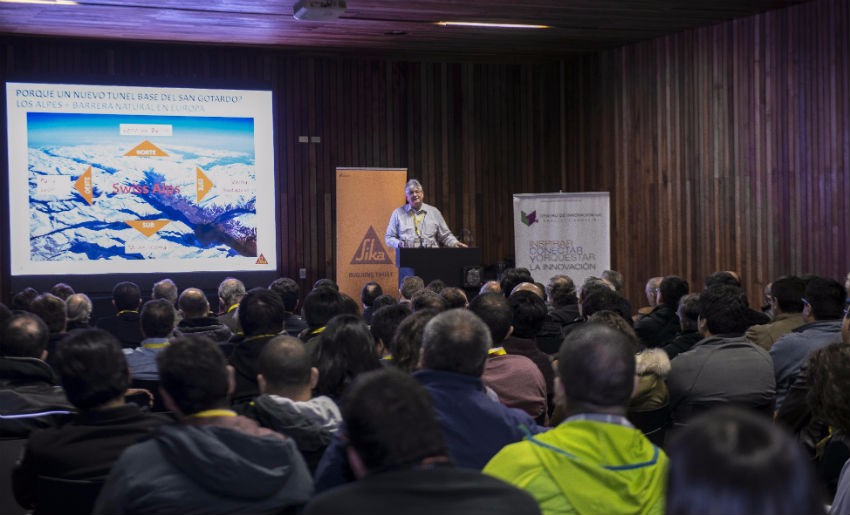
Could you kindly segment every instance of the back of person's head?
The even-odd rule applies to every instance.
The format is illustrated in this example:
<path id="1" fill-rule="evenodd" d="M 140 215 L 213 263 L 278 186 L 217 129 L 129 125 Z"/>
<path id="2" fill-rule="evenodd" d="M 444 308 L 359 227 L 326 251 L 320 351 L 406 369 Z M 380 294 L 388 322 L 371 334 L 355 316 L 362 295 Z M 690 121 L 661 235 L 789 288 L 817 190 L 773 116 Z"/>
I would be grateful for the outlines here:
<path id="1" fill-rule="evenodd" d="M 448 455 L 442 431 L 436 419 L 430 397 L 425 389 L 415 379 L 397 370 L 385 369 L 362 375 L 352 385 L 343 402 L 342 415 L 345 422 L 348 441 L 362 460 L 366 469 L 373 473 L 418 464 L 427 458 L 442 457 Z"/>
<path id="2" fill-rule="evenodd" d="M 60 282 L 52 286 L 50 290 L 50 293 L 65 301 L 72 295 L 76 292 L 71 286 L 64 282 Z"/>
<path id="3" fill-rule="evenodd" d="M 507 268 L 502 275 L 500 281 L 500 285 L 503 295 L 508 296 L 519 283 L 526 282 L 534 282 L 533 278 L 530 272 L 527 268 L 520 267 L 518 268 Z"/>
<path id="4" fill-rule="evenodd" d="M 546 294 L 545 293 L 545 287 L 544 287 L 538 283 L 526 282 L 522 282 L 515 286 L 511 292 L 509 296 L 513 295 L 520 292 L 529 292 L 533 293 L 545 301 Z"/>
<path id="5" fill-rule="evenodd" d="M 121 398 L 129 387 L 130 381 L 128 366 L 120 343 L 115 336 L 105 331 L 97 329 L 85 329 L 71 334 L 57 345 L 57 352 L 55 368 L 67 398 L 74 406 L 81 410 L 89 410 Z"/>
<path id="6" fill-rule="evenodd" d="M 573 280 L 569 276 L 563 275 L 555 275 L 549 279 L 546 288 L 547 299 L 552 306 L 565 306 L 577 303 L 576 288 Z"/>
<path id="7" fill-rule="evenodd" d="M 374 310 L 380 309 L 381 307 L 390 306 L 398 304 L 398 302 L 395 298 L 388 294 L 382 294 L 374 300 L 372 306 Z"/>
<path id="8" fill-rule="evenodd" d="M 479 377 L 483 372 L 488 353 L 493 344 L 488 326 L 471 310 L 456 309 L 441 313 L 428 322 L 423 333 L 420 363 L 424 369 L 438 370 Z"/>
<path id="9" fill-rule="evenodd" d="M 370 326 L 370 330 L 376 342 L 380 341 L 384 346 L 388 347 L 396 330 L 399 325 L 411 312 L 408 306 L 403 304 L 394 305 L 381 307 L 374 312 Z"/>
<path id="10" fill-rule="evenodd" d="M 178 298 L 178 288 L 175 282 L 169 278 L 165 278 L 153 284 L 151 299 L 164 299 L 174 304 Z"/>
<path id="11" fill-rule="evenodd" d="M 689 292 L 689 283 L 680 277 L 673 275 L 663 277 L 659 287 L 663 303 L 667 306 L 675 310 L 678 306 L 679 300 Z"/>
<path id="12" fill-rule="evenodd" d="M 544 324 L 547 311 L 545 301 L 535 293 L 528 291 L 517 291 L 508 298 L 508 302 L 512 312 L 512 324 L 514 328 L 514 336 L 521 338 L 535 338 L 540 331 Z"/>
<path id="13" fill-rule="evenodd" d="M 704 281 L 704 287 L 707 289 L 719 285 L 735 286 L 740 288 L 741 286 L 740 280 L 733 274 L 728 271 L 717 271 L 706 277 Z"/>
<path id="14" fill-rule="evenodd" d="M 613 287 L 607 282 L 598 277 L 591 276 L 591 277 L 586 278 L 579 291 L 579 300 L 581 301 L 587 298 L 592 292 L 599 291 L 606 289 L 609 291 L 613 292 Z"/>
<path id="15" fill-rule="evenodd" d="M 807 395 L 807 401 L 816 419 L 825 422 L 833 431 L 837 431 L 843 434 L 850 434 L 850 346 L 845 343 L 837 343 L 821 348 L 811 354 L 808 363 L 808 372 L 806 376 L 809 387 Z"/>
<path id="16" fill-rule="evenodd" d="M 220 284 L 218 290 L 218 296 L 228 307 L 239 303 L 246 293 L 246 289 L 242 281 L 238 279 L 230 277 L 226 277 Z"/>
<path id="17" fill-rule="evenodd" d="M 276 294 L 280 297 L 286 311 L 288 312 L 292 312 L 297 308 L 300 292 L 300 288 L 296 281 L 290 278 L 283 277 L 274 280 L 269 286 L 268 289 Z"/>
<path id="18" fill-rule="evenodd" d="M 719 284 L 708 288 L 700 294 L 699 303 L 700 316 L 705 322 L 707 329 L 714 335 L 743 333 L 751 324 L 749 316 L 749 309 L 745 294 L 739 287 L 723 284 Z"/>
<path id="19" fill-rule="evenodd" d="M 12 314 L 2 325 L 0 332 L 0 355 L 7 357 L 36 358 L 41 358 L 43 353 L 46 349 L 49 338 L 49 329 L 39 316 L 26 312 L 18 312 Z"/>
<path id="20" fill-rule="evenodd" d="M 288 335 L 281 335 L 273 338 L 263 347 L 258 359 L 258 371 L 263 377 L 267 386 L 267 391 L 283 391 L 294 388 L 308 386 L 311 380 L 312 359 L 303 342 L 296 338 Z"/>
<path id="21" fill-rule="evenodd" d="M 321 287 L 313 290 L 306 296 L 302 307 L 302 311 L 305 321 L 311 329 L 315 329 L 326 326 L 329 320 L 335 316 L 343 312 L 343 299 L 337 290 L 327 287 Z"/>
<path id="22" fill-rule="evenodd" d="M 283 330 L 284 320 L 284 310 L 283 305 L 279 297 L 267 289 L 258 287 L 252 289 L 244 296 L 239 305 L 238 316 L 244 335 L 249 337 L 265 334 L 277 334 Z"/>
<path id="23" fill-rule="evenodd" d="M 115 285 L 112 292 L 112 296 L 115 307 L 117 311 L 133 310 L 137 310 L 141 303 L 141 291 L 138 285 L 129 281 L 122 281 Z"/>
<path id="24" fill-rule="evenodd" d="M 794 276 L 785 276 L 775 279 L 770 286 L 770 294 L 775 300 L 782 312 L 789 313 L 801 313 L 804 307 L 802 299 L 805 294 L 806 283 L 801 278 Z"/>
<path id="25" fill-rule="evenodd" d="M 361 290 L 361 301 L 363 305 L 368 307 L 372 307 L 375 300 L 384 293 L 380 284 L 374 281 L 370 281 L 365 284 Z"/>
<path id="26" fill-rule="evenodd" d="M 695 417 L 688 425 L 673 435 L 666 448 L 670 458 L 666 505 L 666 513 L 688 515 L 732 515 L 769 514 L 782 515 L 824 513 L 825 506 L 814 471 L 798 442 L 782 428 L 761 415 L 730 407 L 725 407 L 712 410 Z"/>
<path id="27" fill-rule="evenodd" d="M 623 274 L 617 271 L 613 270 L 604 270 L 601 275 L 601 278 L 607 282 L 613 287 L 615 291 L 620 292 L 623 286 L 624 280 Z"/>
<path id="28" fill-rule="evenodd" d="M 806 283 L 804 301 L 811 306 L 811 314 L 815 320 L 830 320 L 842 318 L 846 297 L 846 291 L 841 283 L 831 278 L 819 277 L 814 277 Z"/>
<path id="29" fill-rule="evenodd" d="M 620 331 L 628 336 L 630 340 L 635 354 L 641 350 L 642 345 L 632 325 L 617 312 L 606 310 L 598 311 L 588 318 L 587 322 L 598 323 L 611 327 Z"/>
<path id="30" fill-rule="evenodd" d="M 339 314 L 347 314 L 361 316 L 361 307 L 355 299 L 346 293 L 340 292 L 339 295 L 342 300 L 341 309 Z"/>
<path id="31" fill-rule="evenodd" d="M 591 411 L 612 409 L 624 411 L 628 405 L 633 391 L 636 365 L 632 340 L 624 332 L 609 326 L 597 323 L 586 323 L 573 330 L 565 337 L 558 354 L 558 371 L 570 411 L 574 411 L 581 406 Z"/>
<path id="32" fill-rule="evenodd" d="M 140 315 L 140 322 L 143 335 L 147 338 L 165 338 L 169 336 L 174 328 L 176 321 L 176 312 L 171 301 L 163 298 L 147 301 L 142 307 Z"/>
<path id="33" fill-rule="evenodd" d="M 699 302 L 700 294 L 696 293 L 692 293 L 681 297 L 677 311 L 680 322 L 680 326 L 683 332 L 693 332 L 698 330 L 698 319 L 700 312 L 700 306 Z"/>
<path id="34" fill-rule="evenodd" d="M 313 283 L 312 289 L 325 288 L 330 288 L 339 291 L 339 287 L 336 282 L 328 278 L 321 278 Z"/>
<path id="35" fill-rule="evenodd" d="M 402 284 L 400 288 L 400 295 L 405 299 L 411 299 L 414 293 L 424 288 L 424 282 L 422 278 L 417 276 L 408 276 L 403 279 Z"/>
<path id="36" fill-rule="evenodd" d="M 374 340 L 364 320 L 359 316 L 348 314 L 341 314 L 331 319 L 321 334 L 314 361 L 319 373 L 319 379 L 315 389 L 318 394 L 339 398 L 352 380 L 361 373 L 381 367 L 375 347 Z"/>
<path id="37" fill-rule="evenodd" d="M 83 324 L 88 323 L 91 317 L 93 306 L 91 299 L 85 293 L 75 293 L 67 298 L 65 302 L 67 321 L 69 323 L 73 322 Z"/>
<path id="38" fill-rule="evenodd" d="M 513 311 L 507 299 L 502 294 L 494 293 L 483 293 L 473 298 L 469 305 L 468 309 L 484 322 L 490 333 L 493 343 L 497 345 L 501 343 L 508 335 L 513 324 Z"/>
<path id="39" fill-rule="evenodd" d="M 445 300 L 437 293 L 429 289 L 425 288 L 416 292 L 411 299 L 411 307 L 414 312 L 425 309 L 429 309 L 439 311 L 444 311 L 446 308 Z"/>
<path id="40" fill-rule="evenodd" d="M 608 287 L 601 287 L 597 285 L 588 287 L 583 289 L 581 303 L 581 310 L 584 317 L 588 318 L 598 311 L 606 310 L 611 311 L 620 312 L 622 305 L 622 297 Z"/>
<path id="41" fill-rule="evenodd" d="M 488 293 L 494 293 L 503 294 L 501 287 L 500 282 L 495 280 L 489 280 L 484 283 L 479 290 L 479 294 Z"/>
<path id="42" fill-rule="evenodd" d="M 440 295 L 445 302 L 446 309 L 465 308 L 468 304 L 468 299 L 466 294 L 463 289 L 456 287 L 446 287 L 441 290 Z"/>
<path id="43" fill-rule="evenodd" d="M 13 310 L 29 311 L 32 301 L 39 295 L 38 291 L 31 287 L 28 287 L 14 294 L 11 300 L 10 307 Z"/>
<path id="44" fill-rule="evenodd" d="M 440 312 L 433 310 L 423 309 L 412 314 L 401 321 L 389 343 L 390 352 L 393 357 L 391 364 L 406 372 L 413 372 L 419 364 L 424 329 L 428 322 Z"/>
<path id="45" fill-rule="evenodd" d="M 186 288 L 180 295 L 178 301 L 178 306 L 185 319 L 192 319 L 205 317 L 209 314 L 210 306 L 205 294 L 199 288 Z"/>
<path id="46" fill-rule="evenodd" d="M 61 298 L 49 293 L 45 293 L 36 297 L 31 304 L 30 311 L 41 318 L 47 326 L 51 334 L 58 334 L 65 331 L 67 320 L 66 307 L 65 303 Z"/>
<path id="47" fill-rule="evenodd" d="M 175 339 L 158 354 L 156 360 L 160 378 L 160 386 L 173 400 L 176 408 L 184 415 L 191 415 L 205 410 L 224 407 L 229 404 L 230 383 L 226 360 L 218 345 L 206 337 L 198 335 L 189 335 Z"/>

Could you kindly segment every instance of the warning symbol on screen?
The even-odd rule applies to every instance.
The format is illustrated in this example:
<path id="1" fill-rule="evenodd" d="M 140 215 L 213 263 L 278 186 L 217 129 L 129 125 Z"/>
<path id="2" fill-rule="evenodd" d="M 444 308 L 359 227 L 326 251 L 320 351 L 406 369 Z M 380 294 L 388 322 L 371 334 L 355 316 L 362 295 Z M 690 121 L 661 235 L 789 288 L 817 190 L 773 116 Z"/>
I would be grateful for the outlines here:
<path id="1" fill-rule="evenodd" d="M 257 260 L 256 260 L 255 264 L 268 264 L 268 262 L 262 253 L 261 253 Z"/>
<path id="2" fill-rule="evenodd" d="M 359 246 L 350 264 L 355 265 L 366 265 L 393 264 L 389 256 L 377 234 L 372 226 L 370 226 Z"/>

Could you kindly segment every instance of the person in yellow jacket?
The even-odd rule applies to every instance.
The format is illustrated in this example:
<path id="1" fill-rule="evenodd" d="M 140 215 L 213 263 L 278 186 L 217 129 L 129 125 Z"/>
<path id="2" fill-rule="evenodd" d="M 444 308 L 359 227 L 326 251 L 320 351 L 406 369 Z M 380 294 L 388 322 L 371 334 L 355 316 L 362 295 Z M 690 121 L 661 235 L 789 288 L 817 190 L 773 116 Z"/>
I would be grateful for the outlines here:
<path id="1" fill-rule="evenodd" d="M 527 436 L 525 440 L 505 447 L 490 460 L 483 471 L 529 492 L 538 502 L 544 515 L 577 513 L 586 514 L 663 514 L 668 458 L 662 450 L 655 446 L 624 417 L 635 385 L 635 358 L 628 337 L 614 328 L 599 324 L 590 323 L 568 334 L 560 350 L 556 386 L 556 402 L 563 403 L 569 416 L 563 423 L 545 433 Z"/>

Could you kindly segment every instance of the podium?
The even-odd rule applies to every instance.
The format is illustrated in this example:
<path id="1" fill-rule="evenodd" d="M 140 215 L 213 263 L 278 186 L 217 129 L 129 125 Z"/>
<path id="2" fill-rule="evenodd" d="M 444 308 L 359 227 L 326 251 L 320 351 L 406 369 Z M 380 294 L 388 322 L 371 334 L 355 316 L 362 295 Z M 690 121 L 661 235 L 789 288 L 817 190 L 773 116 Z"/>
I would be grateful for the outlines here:
<path id="1" fill-rule="evenodd" d="M 481 252 L 479 248 L 396 248 L 396 265 L 399 271 L 399 288 L 405 277 L 413 275 L 421 277 L 426 284 L 435 279 L 441 279 L 449 286 L 461 287 L 479 286 L 481 281 Z M 474 284 L 470 279 L 476 279 L 478 284 Z"/>

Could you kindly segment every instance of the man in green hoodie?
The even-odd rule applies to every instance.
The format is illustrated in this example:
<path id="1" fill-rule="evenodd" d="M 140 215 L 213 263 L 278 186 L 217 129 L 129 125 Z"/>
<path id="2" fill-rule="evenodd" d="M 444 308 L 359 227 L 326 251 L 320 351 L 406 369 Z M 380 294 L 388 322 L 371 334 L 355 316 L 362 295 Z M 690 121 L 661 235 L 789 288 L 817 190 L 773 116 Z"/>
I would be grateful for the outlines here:
<path id="1" fill-rule="evenodd" d="M 528 436 L 521 442 L 508 445 L 492 458 L 483 471 L 529 492 L 538 502 L 544 515 L 578 513 L 635 514 L 664 514 L 664 492 L 668 462 L 667 456 L 629 423 L 625 416 L 636 383 L 634 354 L 627 336 L 613 328 L 595 323 L 589 323 L 569 334 L 560 348 L 556 386 L 556 401 L 565 407 L 568 417 L 564 422 L 546 433 Z"/>

